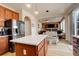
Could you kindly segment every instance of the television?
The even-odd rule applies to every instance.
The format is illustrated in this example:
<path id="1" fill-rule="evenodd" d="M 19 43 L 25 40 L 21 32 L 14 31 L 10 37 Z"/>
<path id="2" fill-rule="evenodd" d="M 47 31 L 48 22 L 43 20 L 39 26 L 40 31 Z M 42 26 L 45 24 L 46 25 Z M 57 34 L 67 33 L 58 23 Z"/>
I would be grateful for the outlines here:
<path id="1" fill-rule="evenodd" d="M 53 24 L 48 24 L 48 28 L 54 28 L 56 26 Z"/>

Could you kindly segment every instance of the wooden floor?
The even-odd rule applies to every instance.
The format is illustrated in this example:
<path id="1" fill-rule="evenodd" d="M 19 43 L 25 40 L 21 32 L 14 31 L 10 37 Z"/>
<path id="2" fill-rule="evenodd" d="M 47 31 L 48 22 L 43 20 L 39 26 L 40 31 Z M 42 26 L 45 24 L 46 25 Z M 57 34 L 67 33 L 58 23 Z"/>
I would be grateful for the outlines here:
<path id="1" fill-rule="evenodd" d="M 73 56 L 73 50 L 72 45 L 68 44 L 67 41 L 63 40 L 60 41 L 56 44 L 50 44 L 48 47 L 47 57 L 48 56 Z M 15 53 L 12 53 L 8 52 L 3 55 L 1 56 L 15 56 Z"/>

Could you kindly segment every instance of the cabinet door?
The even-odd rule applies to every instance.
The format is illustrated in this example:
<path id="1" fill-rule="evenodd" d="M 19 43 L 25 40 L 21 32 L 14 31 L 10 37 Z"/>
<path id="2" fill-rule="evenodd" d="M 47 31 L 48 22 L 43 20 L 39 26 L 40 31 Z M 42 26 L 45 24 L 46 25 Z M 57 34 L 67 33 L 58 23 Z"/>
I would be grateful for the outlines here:
<path id="1" fill-rule="evenodd" d="M 19 20 L 19 14 L 14 12 L 12 14 L 12 18 L 18 20 Z"/>
<path id="2" fill-rule="evenodd" d="M 6 37 L 0 37 L 0 47 L 3 51 L 4 50 L 8 48 L 8 38 Z"/>
<path id="3" fill-rule="evenodd" d="M 49 40 L 45 39 L 45 56 L 47 54 L 48 46 L 48 41 Z"/>
<path id="4" fill-rule="evenodd" d="M 7 19 L 12 19 L 12 11 L 11 11 L 7 9 L 5 11 L 6 16 L 5 14 L 5 18 Z"/>
<path id="5" fill-rule="evenodd" d="M 0 6 L 0 21 L 4 21 L 5 19 L 5 8 L 4 8 Z"/>
<path id="6" fill-rule="evenodd" d="M 38 56 L 44 56 L 44 52 L 45 53 L 44 51 L 44 46 L 45 48 L 44 44 L 45 46 L 44 41 L 44 39 L 38 46 Z"/>
<path id="7" fill-rule="evenodd" d="M 6 37 L 0 37 L 0 54 L 1 54 L 8 50 L 8 38 Z"/>
<path id="8" fill-rule="evenodd" d="M 0 27 L 3 27 L 4 26 L 5 14 L 5 8 L 4 8 L 0 6 Z"/>
<path id="9" fill-rule="evenodd" d="M 38 55 L 39 56 L 44 56 L 44 46 L 39 50 Z"/>
<path id="10" fill-rule="evenodd" d="M 23 44 L 15 43 L 16 51 L 16 56 L 36 56 L 36 46 L 29 45 L 27 44 Z"/>

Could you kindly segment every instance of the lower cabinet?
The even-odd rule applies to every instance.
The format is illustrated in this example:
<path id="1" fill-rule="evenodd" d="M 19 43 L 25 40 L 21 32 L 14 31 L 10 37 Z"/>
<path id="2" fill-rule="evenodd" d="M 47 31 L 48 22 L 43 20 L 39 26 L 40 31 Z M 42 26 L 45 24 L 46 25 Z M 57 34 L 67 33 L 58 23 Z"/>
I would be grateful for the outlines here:
<path id="1" fill-rule="evenodd" d="M 73 55 L 75 56 L 79 56 L 79 38 L 73 37 Z"/>
<path id="2" fill-rule="evenodd" d="M 44 56 L 45 52 L 45 40 L 44 40 L 38 45 L 37 50 L 38 51 L 37 54 L 39 56 Z"/>
<path id="3" fill-rule="evenodd" d="M 43 55 L 47 55 L 48 45 L 48 40 L 46 38 L 45 43 L 45 54 Z"/>
<path id="4" fill-rule="evenodd" d="M 38 51 L 38 56 L 44 56 L 45 53 L 44 46 L 39 50 L 41 51 Z"/>
<path id="5" fill-rule="evenodd" d="M 8 51 L 8 37 L 4 36 L 5 37 L 0 37 L 0 55 L 7 51 Z"/>
<path id="6" fill-rule="evenodd" d="M 16 51 L 16 56 L 35 56 L 36 54 L 36 47 L 35 46 L 23 44 L 15 43 Z"/>
<path id="7" fill-rule="evenodd" d="M 15 43 L 16 51 L 16 56 L 45 56 L 46 55 L 48 43 L 47 42 L 49 41 L 46 40 L 42 40 L 44 41 L 40 42 L 40 44 L 36 46 L 35 45 L 23 44 L 19 43 Z"/>

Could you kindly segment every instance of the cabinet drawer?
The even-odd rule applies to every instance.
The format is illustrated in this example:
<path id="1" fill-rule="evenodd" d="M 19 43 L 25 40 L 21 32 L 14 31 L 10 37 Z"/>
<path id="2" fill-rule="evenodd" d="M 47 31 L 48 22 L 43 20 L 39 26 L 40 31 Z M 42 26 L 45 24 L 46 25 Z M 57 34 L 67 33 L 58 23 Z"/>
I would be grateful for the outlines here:
<path id="1" fill-rule="evenodd" d="M 44 45 L 44 39 L 38 46 L 38 52 Z"/>

